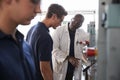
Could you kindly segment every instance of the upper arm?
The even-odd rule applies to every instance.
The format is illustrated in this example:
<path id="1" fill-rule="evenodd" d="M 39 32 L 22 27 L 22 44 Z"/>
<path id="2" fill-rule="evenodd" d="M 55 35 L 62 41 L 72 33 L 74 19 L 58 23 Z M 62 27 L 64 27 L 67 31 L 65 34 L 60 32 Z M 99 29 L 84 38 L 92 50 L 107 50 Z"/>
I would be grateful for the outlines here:
<path id="1" fill-rule="evenodd" d="M 52 43 L 50 39 L 48 38 L 50 37 L 45 36 L 47 37 L 43 36 L 45 37 L 39 37 L 43 39 L 39 39 L 37 45 L 37 53 L 38 51 L 40 61 L 50 61 L 51 57 L 52 45 Z"/>

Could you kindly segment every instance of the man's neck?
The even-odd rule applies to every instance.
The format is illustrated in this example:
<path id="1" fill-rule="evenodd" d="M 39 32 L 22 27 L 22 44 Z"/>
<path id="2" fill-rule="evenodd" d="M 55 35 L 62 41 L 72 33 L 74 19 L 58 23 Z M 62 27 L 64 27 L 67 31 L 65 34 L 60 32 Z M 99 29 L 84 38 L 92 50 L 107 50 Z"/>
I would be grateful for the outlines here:
<path id="1" fill-rule="evenodd" d="M 14 35 L 16 30 L 16 26 L 18 25 L 12 23 L 9 19 L 4 18 L 0 16 L 1 20 L 0 18 L 0 30 L 4 33 L 10 35 Z"/>
<path id="2" fill-rule="evenodd" d="M 42 22 L 47 26 L 45 27 L 49 28 L 51 27 L 51 21 L 50 23 L 51 20 L 47 18 L 48 19 L 44 19 Z"/>

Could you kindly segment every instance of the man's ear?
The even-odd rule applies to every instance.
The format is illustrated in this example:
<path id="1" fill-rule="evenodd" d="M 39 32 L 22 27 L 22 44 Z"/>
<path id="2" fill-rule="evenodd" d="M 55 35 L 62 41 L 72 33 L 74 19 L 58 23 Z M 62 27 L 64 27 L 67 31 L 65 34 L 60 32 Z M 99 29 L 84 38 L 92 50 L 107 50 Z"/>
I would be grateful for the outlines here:
<path id="1" fill-rule="evenodd" d="M 57 15 L 56 14 L 52 14 L 52 18 L 55 19 L 57 18 Z"/>

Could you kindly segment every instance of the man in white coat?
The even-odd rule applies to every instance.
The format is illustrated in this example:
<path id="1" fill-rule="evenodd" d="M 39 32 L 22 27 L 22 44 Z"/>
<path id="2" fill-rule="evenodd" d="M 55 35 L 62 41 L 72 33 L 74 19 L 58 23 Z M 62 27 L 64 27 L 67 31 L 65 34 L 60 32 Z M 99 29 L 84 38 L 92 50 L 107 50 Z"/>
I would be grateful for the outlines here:
<path id="1" fill-rule="evenodd" d="M 89 41 L 89 35 L 82 29 L 80 29 L 81 26 L 84 20 L 84 19 L 83 15 L 79 14 L 77 14 L 73 17 L 75 18 L 72 18 L 71 22 L 64 26 L 62 26 L 56 29 L 52 37 L 53 39 L 53 43 L 52 60 L 53 68 L 54 80 L 73 80 L 73 76 L 74 76 L 74 80 L 81 80 L 81 72 L 82 64 L 81 66 L 82 62 L 80 61 L 85 60 L 82 53 L 82 50 L 84 46 L 83 44 L 78 44 L 81 42 Z"/>

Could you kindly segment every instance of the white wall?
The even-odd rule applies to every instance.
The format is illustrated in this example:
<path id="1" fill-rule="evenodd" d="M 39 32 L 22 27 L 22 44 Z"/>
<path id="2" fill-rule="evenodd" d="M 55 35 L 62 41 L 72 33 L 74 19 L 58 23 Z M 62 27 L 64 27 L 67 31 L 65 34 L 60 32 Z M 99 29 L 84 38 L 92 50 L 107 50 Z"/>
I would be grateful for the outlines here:
<path id="1" fill-rule="evenodd" d="M 87 30 L 87 23 L 88 25 L 90 21 L 95 21 L 96 27 L 96 31 L 98 28 L 98 0 L 70 0 L 72 1 L 66 0 L 49 0 L 49 2 L 48 4 L 48 0 L 42 0 L 42 6 L 41 4 L 42 11 L 47 11 L 47 9 L 51 3 L 57 3 L 63 6 L 67 11 L 70 11 L 75 12 L 71 14 L 66 16 L 64 20 L 65 21 L 70 21 L 71 19 L 77 12 L 78 11 L 84 10 L 85 11 L 95 11 L 95 14 L 83 13 L 82 12 L 83 16 L 84 14 L 85 20 L 82 26 L 82 27 L 86 32 Z M 31 24 L 26 26 L 27 25 L 21 26 L 23 25 L 19 25 L 18 28 L 25 36 L 26 37 L 28 31 L 31 27 L 31 26 L 35 25 L 38 21 L 42 21 L 45 15 L 42 15 L 38 14 L 31 22 Z M 52 29 L 50 29 L 51 34 L 54 30 Z"/>

